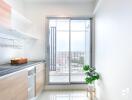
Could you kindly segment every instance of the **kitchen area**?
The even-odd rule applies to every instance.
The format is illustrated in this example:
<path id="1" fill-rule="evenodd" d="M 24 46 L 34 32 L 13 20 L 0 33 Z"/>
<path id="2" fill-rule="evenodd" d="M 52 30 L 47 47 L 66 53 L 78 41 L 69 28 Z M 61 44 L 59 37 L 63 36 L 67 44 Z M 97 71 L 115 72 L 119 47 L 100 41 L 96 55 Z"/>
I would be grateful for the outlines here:
<path id="1" fill-rule="evenodd" d="M 85 52 L 85 33 L 88 33 L 88 37 L 87 41 L 89 42 L 91 19 L 86 16 L 90 16 L 92 12 L 94 2 L 89 1 L 85 0 L 78 0 L 78 2 L 70 0 L 54 0 L 56 1 L 48 0 L 0 0 L 0 100 L 87 100 L 87 94 L 85 90 L 87 86 L 84 82 L 84 74 L 82 71 L 82 67 L 84 63 Z M 72 61 L 70 64 L 70 56 Z M 81 46 L 76 46 L 77 43 Z M 69 52 L 72 52 L 71 55 L 69 55 Z M 80 7 L 77 7 L 79 3 Z M 69 37 L 71 32 L 71 38 Z M 91 45 L 87 45 L 88 48 Z M 70 45 L 72 51 L 70 51 Z M 68 42 L 71 41 L 71 44 Z M 86 55 L 89 56 L 89 54 Z"/>
<path id="2" fill-rule="evenodd" d="M 24 4 L 23 0 L 0 0 L 0 60 L 0 100 L 36 100 L 41 93 L 44 89 L 45 81 L 45 69 L 46 65 L 44 43 L 44 36 L 42 36 L 42 34 L 35 33 L 34 29 L 36 29 L 32 27 L 35 27 L 32 21 L 26 17 L 25 18 Z"/>
<path id="3" fill-rule="evenodd" d="M 45 65 L 43 61 L 31 61 L 25 64 L 19 65 L 12 65 L 8 64 L 0 65 L 0 96 L 0 100 L 35 100 L 40 94 L 43 90 L 44 89 L 45 71 Z"/>

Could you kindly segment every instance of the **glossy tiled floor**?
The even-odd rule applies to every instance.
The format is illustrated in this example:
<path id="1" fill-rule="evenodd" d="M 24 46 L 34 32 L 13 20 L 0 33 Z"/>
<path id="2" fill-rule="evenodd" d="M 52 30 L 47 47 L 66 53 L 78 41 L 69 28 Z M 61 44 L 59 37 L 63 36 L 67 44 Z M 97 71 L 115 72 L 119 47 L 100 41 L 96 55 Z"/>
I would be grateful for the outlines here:
<path id="1" fill-rule="evenodd" d="M 45 91 L 47 92 L 43 92 L 38 99 L 39 100 L 88 100 L 86 91 Z"/>

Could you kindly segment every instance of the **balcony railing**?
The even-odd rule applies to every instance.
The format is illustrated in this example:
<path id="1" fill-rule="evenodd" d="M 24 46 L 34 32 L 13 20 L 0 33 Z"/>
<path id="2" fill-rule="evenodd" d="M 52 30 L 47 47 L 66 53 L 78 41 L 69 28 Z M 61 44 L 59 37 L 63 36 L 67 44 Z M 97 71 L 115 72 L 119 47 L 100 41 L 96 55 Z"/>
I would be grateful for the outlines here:
<path id="1" fill-rule="evenodd" d="M 50 71 L 55 71 L 59 73 L 68 73 L 69 71 L 69 65 L 70 67 L 71 73 L 78 73 L 82 72 L 82 67 L 84 63 L 84 52 L 71 52 L 70 55 L 69 55 L 69 52 L 57 52 L 56 57 L 56 63 L 54 64 L 50 63 Z M 50 62 L 53 62 L 54 60 L 54 58 L 50 58 Z M 69 57 L 70 56 L 70 60 L 69 62 Z"/>

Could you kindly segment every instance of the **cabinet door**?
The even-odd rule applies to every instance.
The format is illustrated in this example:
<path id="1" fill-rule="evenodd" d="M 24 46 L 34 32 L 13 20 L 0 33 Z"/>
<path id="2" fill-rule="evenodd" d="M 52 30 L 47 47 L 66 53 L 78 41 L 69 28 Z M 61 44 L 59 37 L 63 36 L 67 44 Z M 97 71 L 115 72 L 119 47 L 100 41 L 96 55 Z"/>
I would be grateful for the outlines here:
<path id="1" fill-rule="evenodd" d="M 44 64 L 42 62 L 40 65 L 39 63 L 36 67 L 36 96 L 37 96 L 42 92 L 44 85 L 45 76 L 44 72 L 45 74 L 44 68 Z"/>
<path id="2" fill-rule="evenodd" d="M 27 70 L 23 70 L 23 71 L 12 73 L 14 74 L 7 75 L 3 77 L 0 77 L 0 100 L 27 100 L 28 94 L 28 74 Z"/>

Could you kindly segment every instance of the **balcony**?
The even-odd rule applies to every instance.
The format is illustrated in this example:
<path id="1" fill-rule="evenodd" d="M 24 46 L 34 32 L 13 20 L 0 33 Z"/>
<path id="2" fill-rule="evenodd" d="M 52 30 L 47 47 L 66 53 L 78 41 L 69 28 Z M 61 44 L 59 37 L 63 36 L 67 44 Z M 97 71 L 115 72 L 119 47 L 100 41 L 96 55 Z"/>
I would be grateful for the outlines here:
<path id="1" fill-rule="evenodd" d="M 57 83 L 59 82 L 64 83 L 62 82 L 67 83 L 65 82 L 69 83 L 69 81 L 74 83 L 75 82 L 83 83 L 84 81 L 85 76 L 82 70 L 82 69 L 84 62 L 84 52 L 71 52 L 69 56 L 69 52 L 64 52 L 64 51 L 62 52 L 57 52 L 56 59 L 57 60 L 51 59 L 50 60 L 50 82 L 53 83 Z M 70 57 L 70 62 L 69 60 Z"/>

